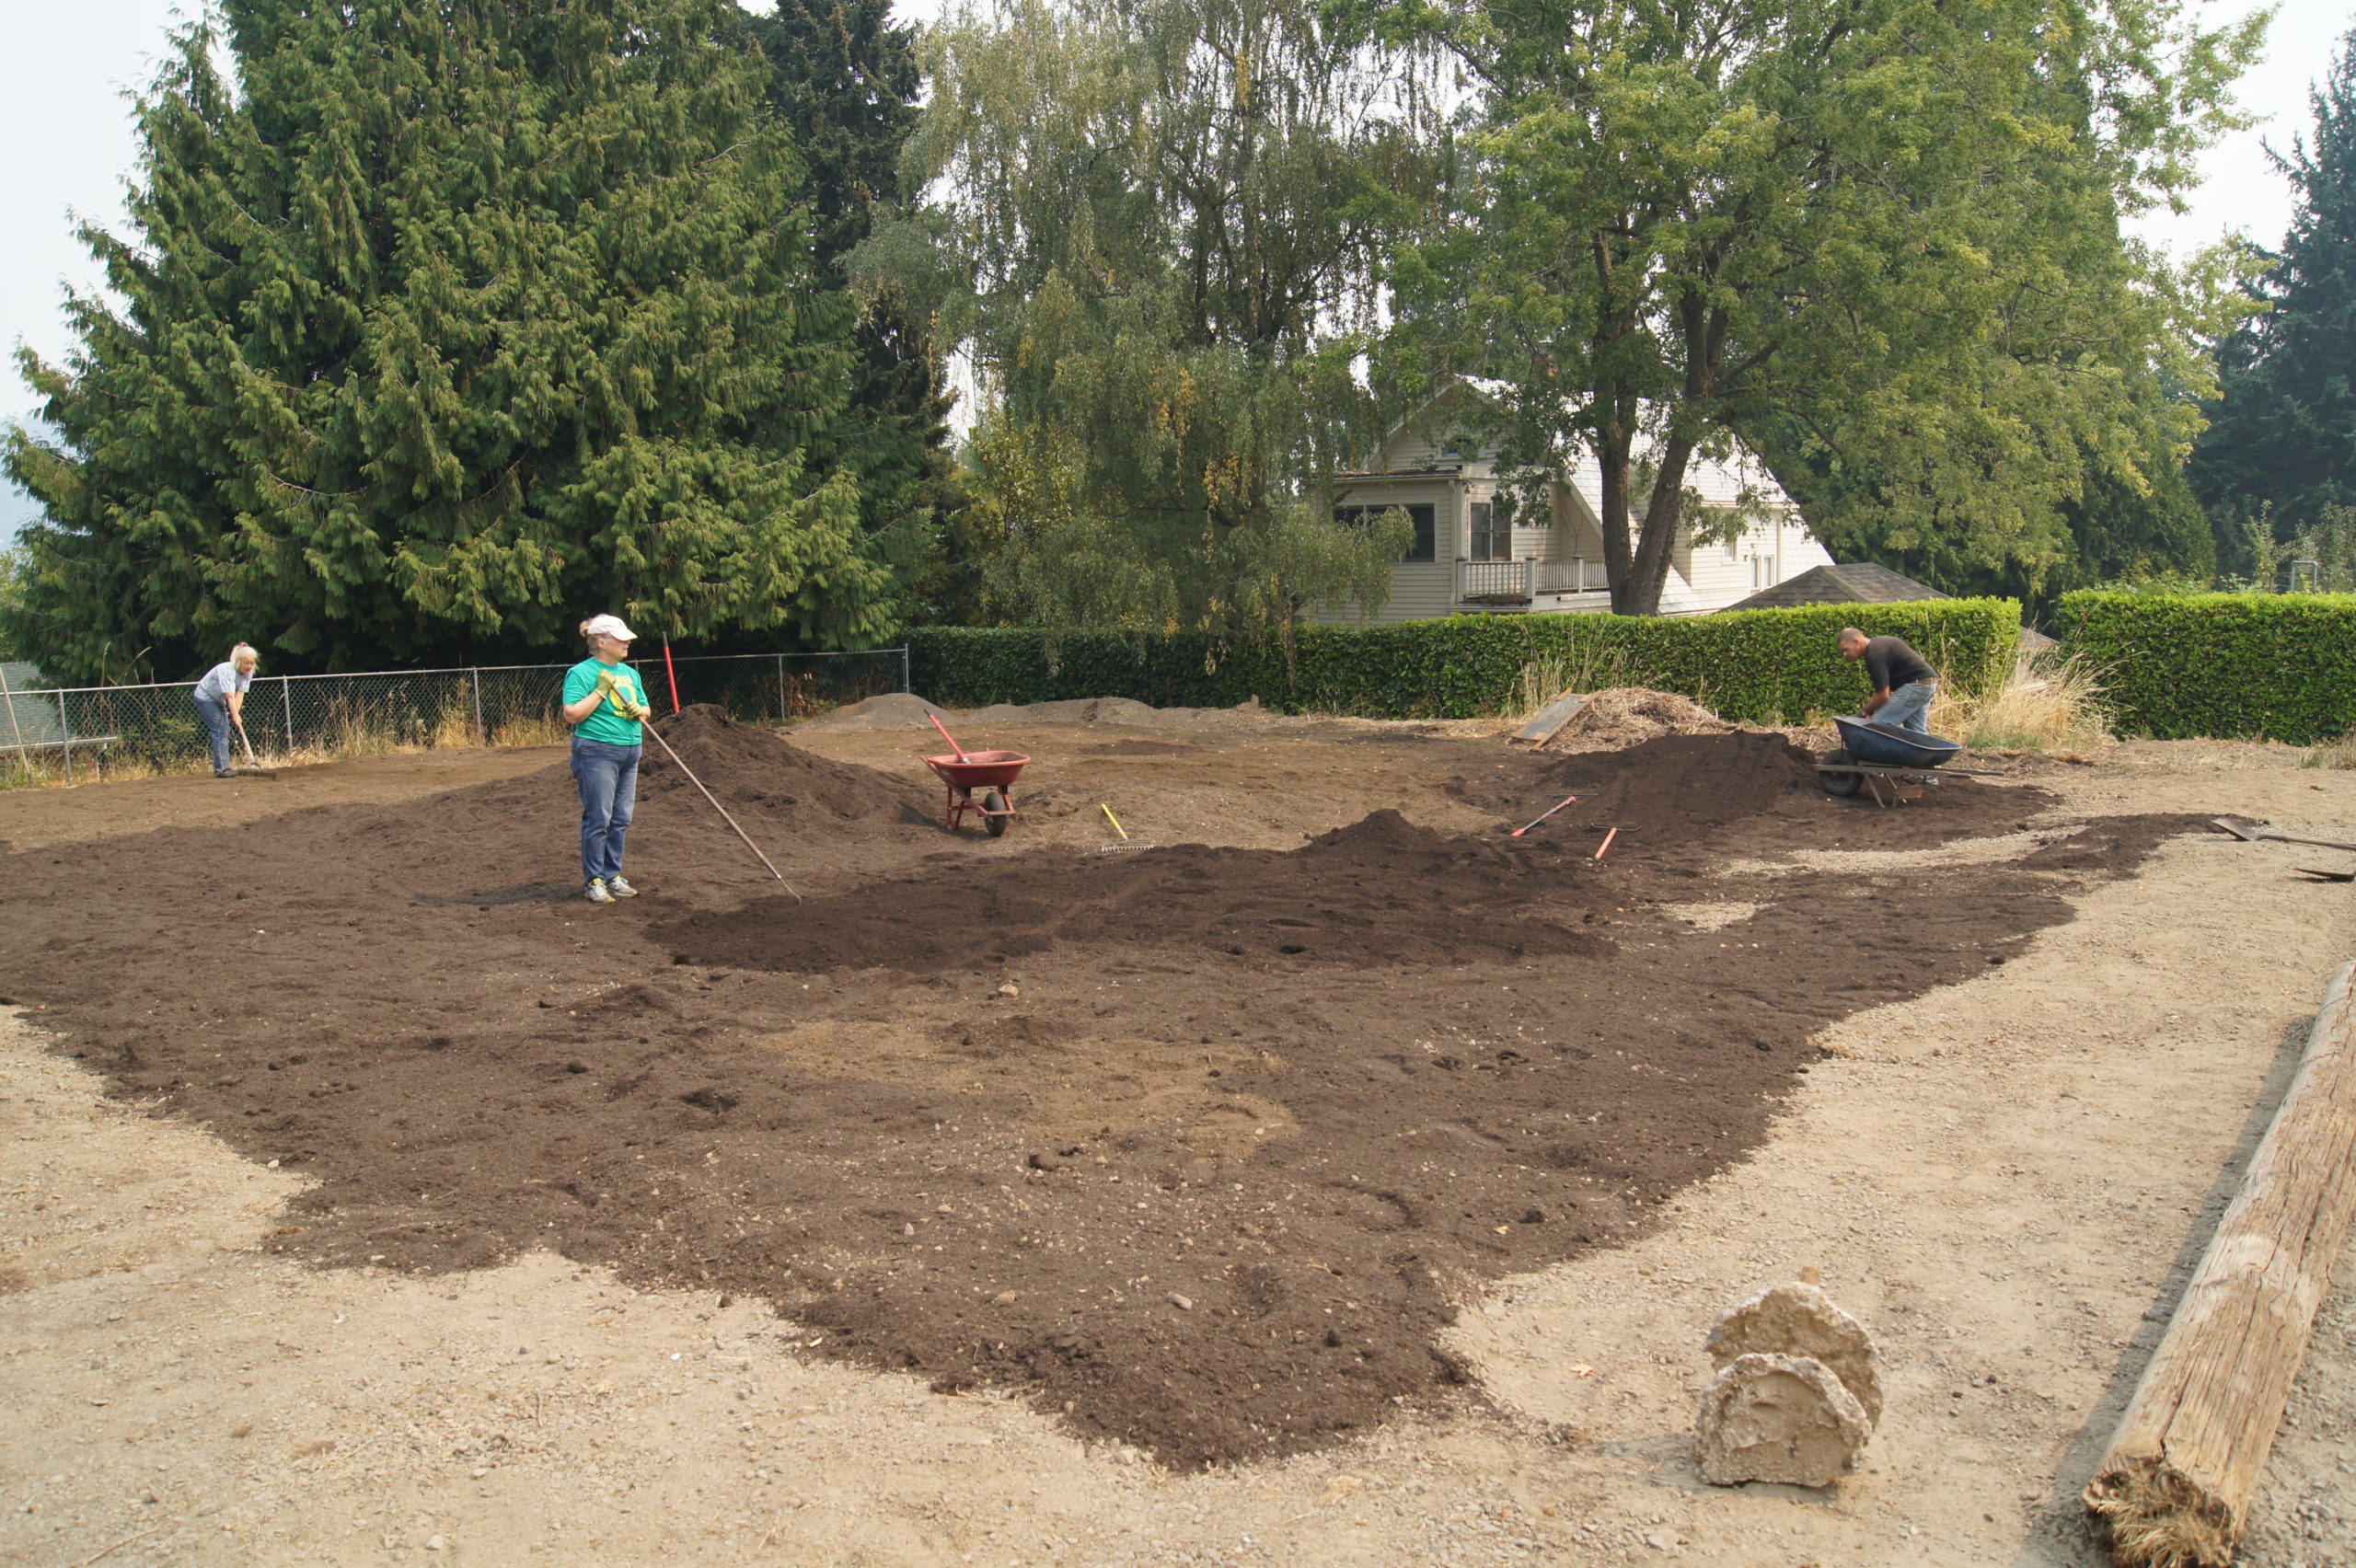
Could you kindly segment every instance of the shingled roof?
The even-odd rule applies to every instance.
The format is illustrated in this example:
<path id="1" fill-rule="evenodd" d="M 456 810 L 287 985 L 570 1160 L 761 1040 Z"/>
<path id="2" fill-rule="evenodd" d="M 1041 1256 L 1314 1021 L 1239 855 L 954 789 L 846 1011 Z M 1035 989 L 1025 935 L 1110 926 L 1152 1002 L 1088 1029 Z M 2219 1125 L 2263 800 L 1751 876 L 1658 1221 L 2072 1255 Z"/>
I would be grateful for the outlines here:
<path id="1" fill-rule="evenodd" d="M 1727 607 L 1733 611 L 1824 604 L 1886 603 L 1949 597 L 1935 589 L 1873 562 L 1855 562 L 1815 567 Z"/>

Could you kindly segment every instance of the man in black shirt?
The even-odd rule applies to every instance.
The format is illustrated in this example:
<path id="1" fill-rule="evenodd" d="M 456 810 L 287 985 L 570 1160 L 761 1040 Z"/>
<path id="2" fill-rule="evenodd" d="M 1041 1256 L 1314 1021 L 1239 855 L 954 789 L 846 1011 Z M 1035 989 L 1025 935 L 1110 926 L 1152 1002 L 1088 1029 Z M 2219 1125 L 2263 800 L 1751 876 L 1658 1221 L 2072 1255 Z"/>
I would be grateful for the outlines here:
<path id="1" fill-rule="evenodd" d="M 1864 716 L 1882 724 L 1927 733 L 1926 713 L 1936 693 L 1936 672 L 1908 643 L 1894 636 L 1869 638 L 1860 629 L 1850 626 L 1839 633 L 1839 648 L 1844 658 L 1863 658 L 1876 692 L 1861 709 Z"/>

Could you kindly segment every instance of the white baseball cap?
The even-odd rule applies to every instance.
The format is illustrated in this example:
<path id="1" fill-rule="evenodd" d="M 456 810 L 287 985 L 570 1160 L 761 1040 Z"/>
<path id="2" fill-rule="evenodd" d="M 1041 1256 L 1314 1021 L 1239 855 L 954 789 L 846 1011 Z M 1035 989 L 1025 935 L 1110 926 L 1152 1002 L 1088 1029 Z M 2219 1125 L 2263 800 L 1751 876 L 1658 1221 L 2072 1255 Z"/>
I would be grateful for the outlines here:
<path id="1" fill-rule="evenodd" d="M 583 628 L 583 635 L 591 637 L 601 635 L 609 636 L 624 641 L 635 641 L 638 636 L 618 617 L 609 614 L 600 614 L 590 618 Z"/>

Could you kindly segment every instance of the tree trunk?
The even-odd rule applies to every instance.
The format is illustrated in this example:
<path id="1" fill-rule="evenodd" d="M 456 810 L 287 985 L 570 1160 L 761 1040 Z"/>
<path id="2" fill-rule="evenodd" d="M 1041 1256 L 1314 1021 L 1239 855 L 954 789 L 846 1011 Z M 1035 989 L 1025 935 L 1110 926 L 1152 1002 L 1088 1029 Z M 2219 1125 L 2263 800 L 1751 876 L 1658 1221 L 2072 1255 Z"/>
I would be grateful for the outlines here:
<path id="1" fill-rule="evenodd" d="M 1600 475 L 1600 525 L 1603 544 L 1608 583 L 1615 614 L 1648 613 L 1629 607 L 1635 573 L 1636 554 L 1630 536 L 1632 490 L 1630 473 L 1636 426 L 1636 398 L 1623 394 L 1598 398 L 1598 406 L 1607 411 L 1593 433 Z"/>
<path id="2" fill-rule="evenodd" d="M 1688 422 L 1688 417 L 1671 419 L 1670 432 L 1661 448 L 1659 467 L 1646 513 L 1624 593 L 1615 578 L 1613 610 L 1627 615 L 1657 615 L 1682 517 L 1683 484 L 1695 445 Z M 1701 293 L 1689 290 L 1678 301 L 1678 334 L 1685 358 L 1682 410 L 1707 408 L 1716 392 L 1716 378 L 1724 357 L 1727 323 L 1723 312 L 1711 310 Z"/>
<path id="3" fill-rule="evenodd" d="M 1614 613 L 1646 616 L 1657 615 L 1682 514 L 1683 481 L 1693 448 L 1690 439 L 1673 436 L 1662 450 L 1661 464 L 1640 530 L 1624 596 L 1615 586 Z"/>

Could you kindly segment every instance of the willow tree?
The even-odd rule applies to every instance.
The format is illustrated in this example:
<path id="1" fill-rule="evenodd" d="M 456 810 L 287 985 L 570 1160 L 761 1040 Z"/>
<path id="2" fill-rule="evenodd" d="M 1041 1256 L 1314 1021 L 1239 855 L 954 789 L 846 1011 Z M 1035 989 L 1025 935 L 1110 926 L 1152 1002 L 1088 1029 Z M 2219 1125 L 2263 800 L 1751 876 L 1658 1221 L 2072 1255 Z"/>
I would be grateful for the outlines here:
<path id="1" fill-rule="evenodd" d="M 762 628 L 837 645 L 884 630 L 891 581 L 862 532 L 853 478 L 804 455 L 845 409 L 853 316 L 846 294 L 813 283 L 797 159 L 783 124 L 762 109 L 766 71 L 716 0 L 228 0 L 216 17 L 185 29 L 138 113 L 140 153 L 126 235 L 85 231 L 111 292 L 69 302 L 79 347 L 61 365 L 23 359 L 55 439 L 14 435 L 6 461 L 48 513 L 27 535 L 24 599 L 9 617 L 16 641 L 55 674 L 87 679 L 185 666 L 235 634 L 320 666 L 562 641 L 585 608 L 618 608 L 642 629 L 687 635 Z M 215 72 L 215 43 L 225 43 L 235 78 Z"/>
<path id="2" fill-rule="evenodd" d="M 1008 0 L 995 14 L 955 20 L 928 39 L 933 93 L 910 146 L 908 188 L 938 190 L 933 205 L 878 232 L 863 253 L 864 275 L 914 290 L 930 280 L 945 330 L 964 342 L 983 390 L 975 484 L 981 505 L 1003 524 L 1005 542 L 989 583 L 1002 616 L 1051 624 L 1281 629 L 1314 603 L 1380 605 L 1408 540 L 1396 519 L 1364 529 L 1334 522 L 1330 479 L 1365 444 L 1375 407 L 1354 365 L 1375 323 L 1374 272 L 1431 186 L 1432 156 L 1413 84 L 1309 0 Z"/>
<path id="3" fill-rule="evenodd" d="M 2186 186 L 2189 154 L 2231 120 L 2224 88 L 2257 46 L 2262 17 L 2222 34 L 2189 25 L 2177 0 L 1367 0 L 1393 36 L 1442 41 L 1472 78 L 1464 224 L 1404 253 L 1396 279 L 1417 317 L 1416 352 L 1508 378 L 1519 390 L 1503 444 L 1519 475 L 1536 478 L 1585 456 L 1597 466 L 1615 610 L 1655 612 L 1687 512 L 1684 478 L 1695 456 L 1748 442 L 1802 502 L 1811 527 L 1837 549 L 1948 551 L 1977 562 L 2051 560 L 2071 548 L 2066 510 L 2098 475 L 2142 494 L 2199 425 L 2190 398 L 2209 377 L 2199 340 L 2218 325 L 2213 277 L 2173 272 L 2121 236 L 2122 217 Z"/>

